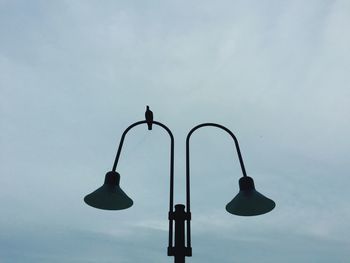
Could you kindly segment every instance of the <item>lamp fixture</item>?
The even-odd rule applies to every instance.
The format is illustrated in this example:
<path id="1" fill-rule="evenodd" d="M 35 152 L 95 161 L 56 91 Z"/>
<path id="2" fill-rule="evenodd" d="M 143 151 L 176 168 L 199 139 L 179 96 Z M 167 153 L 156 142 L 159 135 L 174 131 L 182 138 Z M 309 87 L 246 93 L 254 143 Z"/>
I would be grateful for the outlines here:
<path id="1" fill-rule="evenodd" d="M 133 128 L 138 125 L 147 124 L 148 130 L 152 130 L 153 124 L 162 128 L 168 133 L 170 140 L 170 186 L 169 209 L 168 217 L 169 223 L 168 256 L 174 256 L 174 263 L 185 263 L 185 257 L 192 257 L 191 236 L 191 221 L 190 198 L 190 140 L 191 136 L 197 129 L 208 126 L 218 128 L 227 132 L 233 140 L 243 175 L 239 180 L 239 192 L 226 206 L 226 210 L 232 214 L 242 216 L 254 216 L 264 214 L 270 212 L 275 206 L 275 202 L 256 191 L 253 179 L 247 175 L 237 138 L 229 129 L 219 124 L 213 123 L 206 123 L 200 124 L 191 129 L 186 138 L 186 205 L 177 203 L 174 207 L 174 138 L 170 129 L 165 125 L 157 121 L 153 121 L 153 113 L 148 106 L 145 114 L 146 120 L 133 123 L 122 134 L 112 170 L 106 174 L 104 184 L 99 188 L 85 197 L 84 200 L 87 204 L 95 208 L 107 210 L 116 210 L 127 209 L 133 205 L 133 201 L 120 187 L 120 175 L 116 170 L 119 159 L 126 134 Z"/>

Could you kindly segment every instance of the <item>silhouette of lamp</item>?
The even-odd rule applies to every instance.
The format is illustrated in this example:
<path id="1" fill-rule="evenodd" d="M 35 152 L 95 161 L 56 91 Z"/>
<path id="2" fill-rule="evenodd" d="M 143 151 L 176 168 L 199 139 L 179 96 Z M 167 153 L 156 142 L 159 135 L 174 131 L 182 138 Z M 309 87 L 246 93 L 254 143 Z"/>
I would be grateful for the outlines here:
<path id="1" fill-rule="evenodd" d="M 128 208 L 132 206 L 133 202 L 120 187 L 119 183 L 120 181 L 120 174 L 114 171 L 111 171 L 106 174 L 104 184 L 99 188 L 90 194 L 85 197 L 84 200 L 87 204 L 93 207 L 106 210 L 120 210 Z"/>
<path id="2" fill-rule="evenodd" d="M 146 120 L 133 123 L 122 134 L 118 149 L 112 170 L 106 174 L 104 184 L 99 188 L 85 197 L 84 200 L 87 204 L 95 208 L 106 210 L 119 210 L 126 209 L 132 206 L 133 202 L 120 187 L 120 175 L 116 171 L 117 166 L 126 134 L 134 127 L 143 124 L 147 124 L 150 131 L 153 124 L 162 127 L 169 135 L 171 140 L 170 147 L 170 187 L 169 210 L 168 218 L 169 222 L 168 256 L 174 256 L 174 263 L 185 263 L 185 257 L 192 257 L 191 236 L 190 190 L 190 138 L 194 131 L 202 127 L 209 126 L 220 128 L 228 133 L 232 138 L 234 142 L 243 175 L 239 180 L 239 193 L 226 205 L 226 209 L 229 213 L 240 216 L 254 216 L 264 214 L 270 212 L 275 206 L 275 202 L 258 192 L 255 188 L 253 179 L 247 175 L 241 154 L 237 138 L 230 130 L 223 126 L 215 123 L 205 123 L 198 125 L 191 129 L 186 138 L 186 206 L 182 204 L 173 205 L 174 196 L 174 138 L 169 128 L 163 124 L 153 120 L 153 114 L 147 106 L 146 116 Z M 185 228 L 186 230 L 186 239 L 185 236 Z"/>

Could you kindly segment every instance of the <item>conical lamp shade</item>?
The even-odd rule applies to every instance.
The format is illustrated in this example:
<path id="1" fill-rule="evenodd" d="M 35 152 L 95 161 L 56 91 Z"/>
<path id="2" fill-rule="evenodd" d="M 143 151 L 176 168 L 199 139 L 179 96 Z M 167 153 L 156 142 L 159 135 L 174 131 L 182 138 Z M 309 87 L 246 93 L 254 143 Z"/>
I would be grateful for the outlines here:
<path id="1" fill-rule="evenodd" d="M 256 191 L 254 185 L 254 180 L 250 177 L 246 176 L 239 179 L 240 190 L 238 194 L 226 205 L 226 209 L 229 213 L 241 216 L 252 216 L 264 214 L 270 212 L 275 206 L 275 202 Z"/>
<path id="2" fill-rule="evenodd" d="M 93 207 L 106 210 L 120 210 L 128 208 L 132 206 L 133 202 L 119 186 L 120 176 L 118 172 L 111 171 L 106 174 L 104 184 L 99 188 L 84 198 L 85 203 Z"/>

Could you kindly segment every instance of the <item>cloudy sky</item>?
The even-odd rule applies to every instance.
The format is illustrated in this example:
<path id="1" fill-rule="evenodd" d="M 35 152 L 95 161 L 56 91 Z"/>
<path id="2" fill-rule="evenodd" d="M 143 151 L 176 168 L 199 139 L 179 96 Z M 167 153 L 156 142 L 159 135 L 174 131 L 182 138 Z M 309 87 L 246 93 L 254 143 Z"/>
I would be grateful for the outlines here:
<path id="1" fill-rule="evenodd" d="M 134 207 L 119 212 L 98 210 L 85 205 L 82 198 L 103 183 L 105 173 L 111 169 L 121 134 L 128 125 L 144 118 L 145 105 L 150 105 L 156 120 L 168 125 L 175 135 L 175 203 L 184 203 L 185 153 L 185 137 L 192 127 L 203 122 L 215 122 L 226 126 L 235 133 L 239 141 L 248 174 L 253 177 L 258 190 L 275 201 L 277 206 L 271 213 L 255 217 L 241 217 L 228 214 L 224 208 L 238 191 L 238 180 L 241 175 L 238 160 L 230 138 L 223 131 L 208 127 L 195 133 L 191 141 L 192 238 L 193 256 L 186 262 L 297 263 L 348 263 L 350 256 L 349 156 L 350 142 L 350 74 L 350 1 L 131 1 L 25 1 L 1 0 L 0 5 L 0 208 L 0 263 L 78 263 L 82 262 L 103 263 L 174 262 L 166 256 L 169 170 L 169 137 L 158 127 L 149 132 L 145 126 L 138 126 L 128 134 L 117 171 L 121 173 L 121 186 L 134 201 Z"/>

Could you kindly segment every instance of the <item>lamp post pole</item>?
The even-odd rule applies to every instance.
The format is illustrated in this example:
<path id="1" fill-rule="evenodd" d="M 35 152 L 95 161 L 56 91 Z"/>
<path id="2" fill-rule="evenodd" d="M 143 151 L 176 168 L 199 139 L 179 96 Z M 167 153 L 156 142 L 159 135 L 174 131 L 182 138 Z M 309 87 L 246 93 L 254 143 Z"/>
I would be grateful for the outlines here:
<path id="1" fill-rule="evenodd" d="M 133 128 L 139 125 L 147 124 L 150 131 L 153 124 L 159 126 L 167 132 L 170 138 L 170 185 L 169 208 L 168 218 L 169 220 L 169 235 L 167 252 L 168 256 L 174 256 L 174 263 L 185 263 L 185 257 L 192 257 L 191 236 L 191 229 L 190 190 L 190 138 L 194 131 L 200 128 L 208 126 L 219 128 L 227 132 L 233 140 L 243 175 L 239 180 L 240 192 L 227 204 L 226 209 L 229 213 L 242 216 L 251 216 L 263 214 L 269 212 L 275 207 L 275 203 L 255 190 L 253 179 L 247 176 L 237 138 L 229 129 L 221 125 L 214 123 L 206 123 L 200 124 L 191 129 L 186 138 L 186 206 L 182 204 L 173 205 L 174 199 L 174 137 L 170 129 L 162 123 L 157 121 L 153 121 L 153 114 L 147 105 L 146 120 L 133 123 L 122 134 L 112 170 L 106 174 L 105 183 L 95 191 L 85 197 L 84 201 L 89 205 L 96 208 L 108 210 L 119 210 L 128 208 L 132 206 L 133 202 L 119 186 L 120 176 L 116 171 L 122 148 L 126 134 Z"/>

